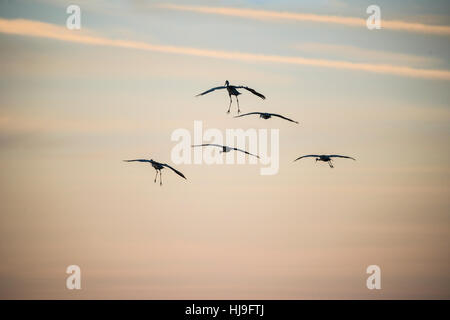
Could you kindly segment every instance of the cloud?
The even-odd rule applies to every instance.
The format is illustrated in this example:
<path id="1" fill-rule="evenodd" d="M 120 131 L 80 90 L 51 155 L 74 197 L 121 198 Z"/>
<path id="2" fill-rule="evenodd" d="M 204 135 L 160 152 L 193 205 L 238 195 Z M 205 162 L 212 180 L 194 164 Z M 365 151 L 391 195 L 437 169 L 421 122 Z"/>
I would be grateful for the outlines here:
<path id="1" fill-rule="evenodd" d="M 0 19 L 0 33 L 47 38 L 90 45 L 115 47 L 142 50 L 153 52 L 184 55 L 219 59 L 234 60 L 253 63 L 257 62 L 264 63 L 277 63 L 295 65 L 299 65 L 346 70 L 362 71 L 373 73 L 388 74 L 409 77 L 432 79 L 450 80 L 450 71 L 446 70 L 432 69 L 422 69 L 405 66 L 382 64 L 358 63 L 353 62 L 299 57 L 261 54 L 226 51 L 213 50 L 189 47 L 174 46 L 153 44 L 145 42 L 114 39 L 93 35 L 90 33 L 82 31 L 73 31 L 69 30 L 64 27 L 42 22 L 30 20 L 18 19 L 11 20 L 7 19 Z"/>
<path id="2" fill-rule="evenodd" d="M 252 19 L 263 20 L 296 21 L 335 24 L 343 25 L 353 27 L 362 27 L 366 28 L 366 19 L 362 18 L 339 16 L 321 15 L 306 13 L 284 12 L 261 10 L 226 7 L 216 7 L 196 6 L 169 4 L 161 4 L 159 7 L 172 10 L 187 11 L 206 14 L 212 14 L 230 16 Z M 440 25 L 433 25 L 393 20 L 388 20 L 382 19 L 381 23 L 382 29 L 420 33 L 446 35 L 450 35 L 450 26 Z"/>
<path id="3" fill-rule="evenodd" d="M 409 54 L 367 49 L 349 45 L 331 44 L 323 43 L 307 42 L 294 45 L 294 48 L 302 52 L 311 54 L 332 56 L 340 59 L 356 61 L 373 62 L 381 63 L 380 62 L 397 64 L 422 66 L 427 65 L 437 65 L 442 62 L 440 59 Z"/>

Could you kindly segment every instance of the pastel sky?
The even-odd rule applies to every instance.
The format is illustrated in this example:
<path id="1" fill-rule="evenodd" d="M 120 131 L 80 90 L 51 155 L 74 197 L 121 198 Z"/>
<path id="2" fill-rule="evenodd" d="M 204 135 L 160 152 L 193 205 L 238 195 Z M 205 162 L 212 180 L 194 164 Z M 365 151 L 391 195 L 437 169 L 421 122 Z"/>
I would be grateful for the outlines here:
<path id="1" fill-rule="evenodd" d="M 135 299 L 385 299 L 450 298 L 450 6 L 447 0 L 362 1 L 344 0 L 292 1 L 95 1 L 20 0 L 0 2 L 0 282 L 0 299 Z M 123 159 L 150 158 L 171 164 L 172 132 L 182 127 L 192 132 L 195 120 L 202 120 L 204 128 L 280 129 L 280 169 L 277 175 L 261 176 L 258 165 L 173 165 L 187 176 L 187 181 L 167 170 L 163 171 L 164 186 L 153 183 L 155 171 L 148 164 L 124 163 Z M 246 92 L 239 96 L 242 112 L 260 111 L 280 113 L 301 122 L 297 125 L 277 119 L 264 120 L 254 117 L 235 119 L 226 113 L 229 101 L 225 91 L 194 98 L 200 92 L 228 81 L 249 86 L 265 94 L 265 101 Z M 310 159 L 293 162 L 300 154 L 346 154 L 358 160 L 336 159 L 334 169 Z M 66 267 L 79 264 L 82 274 L 82 290 L 66 290 Z M 366 289 L 366 267 L 375 264 L 382 268 L 382 290 Z M 81 30 L 66 29 L 67 5 L 76 4 L 81 7 Z M 366 8 L 375 3 L 381 8 L 382 30 L 368 30 Z"/>

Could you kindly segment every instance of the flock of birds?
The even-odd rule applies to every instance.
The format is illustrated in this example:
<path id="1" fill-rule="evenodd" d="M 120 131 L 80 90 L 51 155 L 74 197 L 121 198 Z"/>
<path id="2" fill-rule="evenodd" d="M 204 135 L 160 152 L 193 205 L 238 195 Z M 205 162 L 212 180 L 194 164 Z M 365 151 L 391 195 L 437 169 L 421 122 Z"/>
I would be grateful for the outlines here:
<path id="1" fill-rule="evenodd" d="M 230 103 L 227 112 L 229 114 L 232 103 L 232 96 L 236 97 L 238 115 L 233 118 L 237 118 L 252 115 L 259 115 L 259 117 L 266 120 L 271 118 L 276 117 L 298 124 L 298 122 L 279 114 L 263 112 L 252 112 L 240 115 L 240 109 L 238 96 L 242 93 L 236 89 L 244 89 L 265 100 L 265 96 L 253 89 L 246 86 L 237 86 L 231 85 L 227 79 L 224 86 L 215 87 L 196 95 L 196 97 L 205 95 L 216 90 L 226 89 L 230 99 Z M 159 180 L 161 186 L 162 184 L 162 174 L 161 170 L 165 168 L 169 168 L 178 175 L 186 180 L 184 174 L 167 164 L 158 162 L 151 159 L 134 159 L 132 160 L 123 160 L 126 162 L 139 162 L 148 163 L 152 165 L 156 172 L 154 182 L 156 183 L 158 175 L 159 173 Z M 331 168 L 334 168 L 332 161 L 332 158 L 342 158 L 356 160 L 352 157 L 340 155 L 315 155 L 311 154 L 298 157 L 295 161 L 305 158 L 315 158 L 316 162 L 319 161 L 327 162 Z M 215 144 L 208 144 L 194 145 L 191 147 L 216 147 L 220 148 L 220 152 L 226 153 L 232 151 L 238 151 L 259 158 L 259 156 L 238 148 Z"/>

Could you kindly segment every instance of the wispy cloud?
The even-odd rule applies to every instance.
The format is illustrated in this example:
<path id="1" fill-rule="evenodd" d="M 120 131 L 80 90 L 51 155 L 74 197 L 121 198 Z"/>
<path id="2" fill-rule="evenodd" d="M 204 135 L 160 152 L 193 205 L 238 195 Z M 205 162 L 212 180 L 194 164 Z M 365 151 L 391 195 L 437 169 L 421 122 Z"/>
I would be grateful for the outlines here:
<path id="1" fill-rule="evenodd" d="M 405 66 L 382 64 L 359 63 L 344 61 L 340 61 L 276 55 L 271 55 L 213 50 L 176 46 L 161 45 L 144 42 L 113 39 L 94 35 L 81 31 L 70 31 L 64 27 L 38 21 L 19 19 L 12 20 L 4 19 L 0 19 L 0 33 L 56 39 L 62 41 L 74 42 L 83 44 L 143 50 L 153 52 L 175 54 L 221 59 L 234 60 L 247 62 L 278 63 L 296 65 L 301 65 L 326 68 L 361 71 L 410 77 L 434 79 L 450 80 L 450 70 L 428 69 L 422 69 Z"/>
<path id="2" fill-rule="evenodd" d="M 298 21 L 333 24 L 337 24 L 354 27 L 362 27 L 366 28 L 366 18 L 348 17 L 342 16 L 322 15 L 306 13 L 284 12 L 263 10 L 247 9 L 243 8 L 223 7 L 191 6 L 187 5 L 169 4 L 161 4 L 159 7 L 172 10 L 187 11 L 206 14 L 212 14 L 239 17 L 249 19 L 268 20 L 291 21 Z M 434 25 L 394 20 L 388 20 L 382 19 L 381 24 L 383 29 L 411 32 L 420 33 L 446 35 L 450 35 L 450 26 L 442 25 Z"/>
<path id="3" fill-rule="evenodd" d="M 317 56 L 326 55 L 329 57 L 341 59 L 348 61 L 359 62 L 381 63 L 398 64 L 421 67 L 434 65 L 438 65 L 443 62 L 439 59 L 433 57 L 393 52 L 369 49 L 348 45 L 322 43 L 310 42 L 302 43 L 294 45 L 294 48 L 298 50 L 299 52 L 313 54 Z"/>

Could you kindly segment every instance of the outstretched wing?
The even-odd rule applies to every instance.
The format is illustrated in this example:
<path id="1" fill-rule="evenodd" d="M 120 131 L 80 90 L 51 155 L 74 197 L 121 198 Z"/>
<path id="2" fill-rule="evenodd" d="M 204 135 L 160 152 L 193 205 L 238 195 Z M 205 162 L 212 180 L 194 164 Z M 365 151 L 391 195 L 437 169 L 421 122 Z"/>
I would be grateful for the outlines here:
<path id="1" fill-rule="evenodd" d="M 221 89 L 225 89 L 227 87 L 223 86 L 219 86 L 219 87 L 212 88 L 208 90 L 197 95 L 196 96 L 196 97 L 199 96 L 207 94 L 213 91 Z"/>
<path id="2" fill-rule="evenodd" d="M 294 160 L 294 162 L 303 158 L 312 157 L 320 157 L 320 155 L 304 155 L 306 156 L 302 156 Z"/>
<path id="3" fill-rule="evenodd" d="M 281 118 L 291 122 L 293 122 L 297 124 L 298 124 L 298 122 L 294 120 L 288 118 L 278 114 L 275 114 L 271 113 L 271 116 L 273 116 Z"/>
<path id="4" fill-rule="evenodd" d="M 170 169 L 183 178 L 187 180 L 187 178 L 179 171 L 170 166 L 171 165 L 165 164 L 163 164 L 161 165 Z"/>
<path id="5" fill-rule="evenodd" d="M 235 86 L 235 88 L 241 88 L 247 90 L 257 96 L 263 99 L 265 99 L 265 96 L 262 94 L 251 88 L 244 86 Z"/>
<path id="6" fill-rule="evenodd" d="M 132 160 L 122 160 L 125 162 L 146 162 L 151 163 L 151 161 L 146 159 L 134 159 Z"/>
<path id="7" fill-rule="evenodd" d="M 234 150 L 242 152 L 252 156 L 254 156 L 258 158 L 260 157 L 257 155 L 255 155 L 244 150 L 243 150 L 236 148 L 231 148 Z"/>
<path id="8" fill-rule="evenodd" d="M 342 158 L 346 158 L 351 159 L 356 161 L 357 160 L 353 158 L 348 156 L 336 155 L 329 155 L 330 159 L 332 157 Z"/>
<path id="9" fill-rule="evenodd" d="M 243 114 L 236 116 L 234 116 L 234 118 L 241 117 L 254 114 L 261 114 L 261 112 L 251 112 L 249 113 Z"/>
<path id="10" fill-rule="evenodd" d="M 223 147 L 222 145 L 214 144 L 202 144 L 200 145 L 193 145 L 190 147 L 196 147 L 211 146 L 215 146 L 220 148 L 224 148 Z"/>

